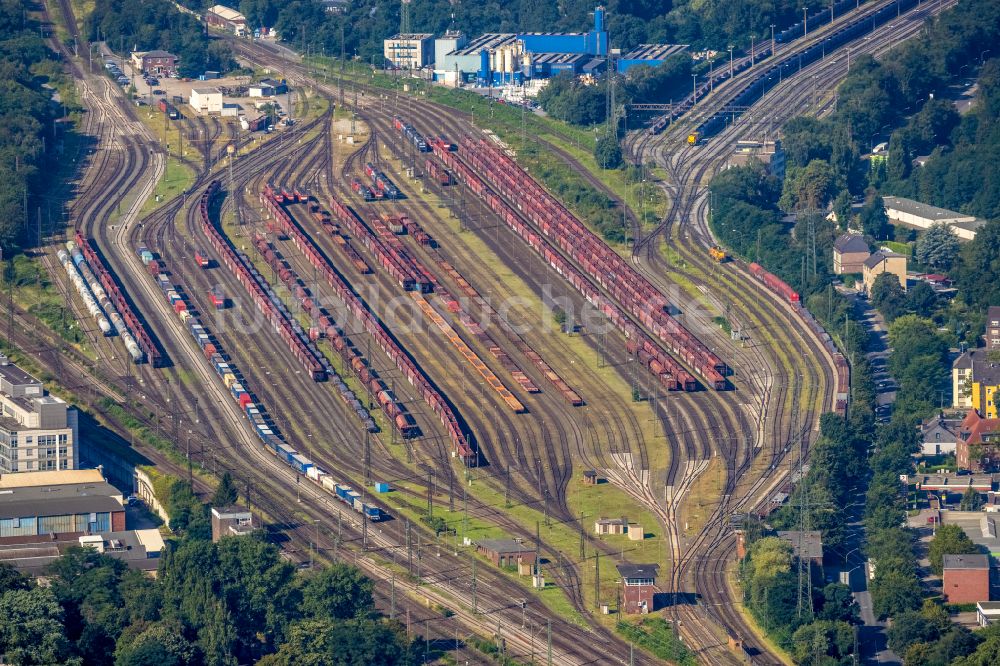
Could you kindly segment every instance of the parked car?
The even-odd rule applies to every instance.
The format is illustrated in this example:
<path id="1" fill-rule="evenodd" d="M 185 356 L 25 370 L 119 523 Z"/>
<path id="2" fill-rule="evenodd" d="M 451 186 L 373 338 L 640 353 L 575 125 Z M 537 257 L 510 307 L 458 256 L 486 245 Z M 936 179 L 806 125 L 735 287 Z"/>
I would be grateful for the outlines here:
<path id="1" fill-rule="evenodd" d="M 153 96 L 154 95 L 164 95 L 166 94 L 164 90 L 160 89 L 156 89 L 152 91 Z"/>

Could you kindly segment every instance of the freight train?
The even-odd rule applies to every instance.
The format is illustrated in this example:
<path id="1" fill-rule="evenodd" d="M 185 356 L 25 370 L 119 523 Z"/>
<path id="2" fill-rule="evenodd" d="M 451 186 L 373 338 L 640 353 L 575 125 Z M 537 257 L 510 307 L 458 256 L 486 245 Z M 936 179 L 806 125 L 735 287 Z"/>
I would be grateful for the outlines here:
<path id="1" fill-rule="evenodd" d="M 393 122 L 394 128 L 402 133 L 405 138 L 421 152 L 430 152 L 431 149 L 426 139 L 414 128 L 410 125 L 406 123 L 398 116 L 393 116 Z"/>
<path id="2" fill-rule="evenodd" d="M 761 282 L 771 291 L 789 303 L 794 311 L 817 336 L 825 347 L 832 355 L 836 371 L 836 387 L 835 412 L 842 416 L 846 416 L 849 402 L 850 390 L 850 367 L 845 357 L 836 347 L 830 335 L 802 303 L 799 294 L 785 282 L 756 263 L 750 263 L 748 267 L 751 274 Z"/>
<path id="3" fill-rule="evenodd" d="M 272 211 L 275 215 L 274 224 L 293 241 L 299 250 L 333 289 L 352 315 L 365 329 L 396 366 L 403 376 L 439 418 L 453 447 L 454 453 L 468 466 L 478 465 L 479 460 L 478 453 L 472 448 L 455 411 L 438 389 L 433 384 L 354 291 L 349 283 L 333 267 L 312 241 L 282 208 L 276 206 Z M 335 200 L 330 200 L 339 219 L 349 219 L 354 213 Z M 207 202 L 204 216 L 207 220 Z M 213 186 L 219 187 L 217 180 Z"/>
<path id="4" fill-rule="evenodd" d="M 665 310 L 668 304 L 660 293 L 507 156 L 484 141 L 462 143 L 459 160 L 443 143 L 434 143 L 434 149 L 439 158 L 499 215 L 503 221 L 604 314 L 639 348 L 643 348 L 655 364 L 645 363 L 670 390 L 696 390 L 697 384 L 688 371 L 667 354 L 668 350 L 686 363 L 704 378 L 706 385 L 717 390 L 726 390 L 730 386 L 725 377 L 726 365 Z M 629 319 L 629 315 L 640 320 L 665 347 L 645 344 L 643 333 Z M 486 185 L 487 180 L 514 203 L 510 205 Z M 558 245 L 581 269 L 571 265 L 553 245 Z M 619 304 L 613 302 L 596 288 L 595 283 L 603 287 Z M 535 228 L 525 225 L 523 220 L 530 222 Z"/>
<path id="5" fill-rule="evenodd" d="M 233 274 L 250 295 L 252 300 L 260 311 L 275 328 L 296 358 L 302 365 L 311 379 L 315 381 L 325 381 L 328 375 L 334 374 L 330 364 L 320 352 L 314 347 L 306 334 L 275 293 L 266 280 L 256 269 L 248 257 L 235 251 L 226 238 L 222 236 L 209 218 L 206 207 L 202 216 L 202 227 L 223 263 Z M 218 189 L 218 182 L 213 180 L 214 189 Z"/>
<path id="6" fill-rule="evenodd" d="M 257 437 L 267 450 L 283 462 L 346 504 L 355 511 L 372 521 L 383 520 L 389 516 L 381 508 L 362 501 L 360 495 L 347 486 L 333 481 L 331 476 L 305 456 L 286 443 L 275 430 L 263 404 L 255 400 L 246 380 L 232 362 L 228 360 L 221 345 L 201 322 L 196 313 L 181 294 L 181 290 L 173 284 L 165 272 L 156 274 L 155 279 L 160 290 L 171 303 L 187 330 L 206 358 L 231 397 L 235 401 Z M 211 187 L 201 198 L 206 204 L 211 195 Z"/>
<path id="7" fill-rule="evenodd" d="M 749 107 L 762 98 L 764 94 L 782 80 L 824 57 L 826 53 L 830 53 L 850 41 L 886 22 L 897 17 L 900 12 L 907 11 L 917 4 L 919 0 L 899 0 L 870 12 L 833 32 L 826 38 L 804 49 L 796 55 L 787 58 L 770 66 L 754 75 L 744 86 L 729 99 L 728 104 L 731 108 Z M 736 112 L 720 111 L 701 124 L 696 131 L 703 137 L 711 136 L 726 127 L 727 122 Z M 794 38 L 795 26 L 781 34 L 788 39 Z"/>
<path id="8" fill-rule="evenodd" d="M 376 198 L 398 199 L 402 198 L 399 190 L 386 175 L 373 164 L 369 162 L 365 164 L 364 172 L 372 181 Z"/>
<path id="9" fill-rule="evenodd" d="M 98 297 L 99 302 L 108 303 L 103 306 L 108 311 L 111 322 L 122 336 L 133 362 L 137 363 L 148 362 L 154 367 L 161 367 L 166 360 L 148 333 L 145 326 L 126 298 L 123 291 L 103 263 L 92 246 L 90 240 L 85 238 L 78 230 L 75 235 L 75 243 L 80 255 L 78 258 L 73 250 L 70 251 L 78 268 L 85 263 L 92 269 L 107 296 L 107 302 Z M 107 304 L 114 305 L 112 310 Z M 130 336 L 134 341 L 129 343 Z"/>

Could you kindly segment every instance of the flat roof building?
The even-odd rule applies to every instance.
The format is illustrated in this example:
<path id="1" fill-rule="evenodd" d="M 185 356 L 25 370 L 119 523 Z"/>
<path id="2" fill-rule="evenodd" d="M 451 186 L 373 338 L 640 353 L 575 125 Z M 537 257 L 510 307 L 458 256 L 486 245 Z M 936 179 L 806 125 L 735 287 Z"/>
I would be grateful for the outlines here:
<path id="1" fill-rule="evenodd" d="M 383 41 L 383 53 L 385 60 L 397 68 L 413 70 L 422 68 L 430 64 L 434 52 L 432 43 L 434 35 L 427 33 L 409 33 L 407 34 L 398 34 Z"/>
<path id="2" fill-rule="evenodd" d="M 985 221 L 972 216 L 926 204 L 910 199 L 902 197 L 887 196 L 883 198 L 887 215 L 890 222 L 918 229 L 925 230 L 936 223 L 943 223 L 952 228 L 958 238 L 965 240 L 974 240 L 977 230 L 984 225 Z"/>
<path id="3" fill-rule="evenodd" d="M 824 559 L 821 531 L 778 531 L 777 536 L 792 546 L 793 555 L 801 559 L 807 560 L 821 567 Z"/>
<path id="4" fill-rule="evenodd" d="M 225 507 L 213 507 L 211 510 L 212 538 L 214 542 L 226 536 L 244 536 L 254 531 L 252 514 L 247 508 L 240 505 L 232 505 Z"/>
<path id="5" fill-rule="evenodd" d="M 0 355 L 0 474 L 29 471 L 70 470 L 79 467 L 78 432 L 78 413 L 60 398 L 46 394 L 43 383 L 10 362 L 5 356 Z"/>
<path id="6" fill-rule="evenodd" d="M 73 472 L 49 472 L 9 475 L 1 479 L 3 485 L 0 489 L 0 543 L 26 543 L 47 535 L 51 540 L 74 539 L 82 535 L 125 530 L 125 517 L 121 492 L 106 482 L 97 470 L 82 470 Z"/>
<path id="7" fill-rule="evenodd" d="M 191 91 L 189 100 L 189 104 L 197 113 L 210 115 L 215 114 L 222 114 L 223 108 L 223 96 L 220 90 L 216 88 L 196 88 Z"/>
<path id="8" fill-rule="evenodd" d="M 990 560 L 987 554 L 944 554 L 943 559 L 943 576 L 942 593 L 946 601 L 953 604 L 974 603 L 990 600 Z"/>

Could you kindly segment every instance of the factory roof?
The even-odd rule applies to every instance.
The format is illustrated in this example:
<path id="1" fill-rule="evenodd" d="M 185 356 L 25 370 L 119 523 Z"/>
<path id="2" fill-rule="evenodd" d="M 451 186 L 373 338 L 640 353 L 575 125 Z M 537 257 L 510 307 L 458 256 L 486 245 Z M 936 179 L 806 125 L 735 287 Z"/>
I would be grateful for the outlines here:
<path id="1" fill-rule="evenodd" d="M 0 503 L 0 519 L 22 518 L 32 516 L 49 516 L 103 512 L 124 511 L 122 503 L 109 494 L 98 494 L 55 497 L 45 496 L 41 493 L 34 493 L 33 496 L 23 495 L 16 500 L 5 498 Z M 107 486 L 111 491 L 117 492 L 113 487 Z"/>
<path id="2" fill-rule="evenodd" d="M 532 53 L 531 58 L 532 64 L 572 64 L 591 60 L 593 57 L 587 54 L 569 53 Z"/>
<path id="3" fill-rule="evenodd" d="M 989 556 L 985 554 L 945 554 L 943 557 L 943 569 L 971 569 L 976 570 L 989 569 Z"/>
<path id="4" fill-rule="evenodd" d="M 630 579 L 643 578 L 654 578 L 657 576 L 659 567 L 657 564 L 619 564 L 615 566 L 622 578 Z"/>
<path id="5" fill-rule="evenodd" d="M 447 54 L 460 56 L 473 55 L 478 55 L 484 49 L 489 51 L 514 42 L 518 37 L 512 33 L 486 33 L 466 43 L 466 45 Z"/>
<path id="6" fill-rule="evenodd" d="M 15 385 L 32 384 L 42 384 L 39 380 L 12 363 L 6 362 L 7 363 L 0 362 L 0 377 Z"/>
<path id="7" fill-rule="evenodd" d="M 973 216 L 967 215 L 954 211 L 937 207 L 910 199 L 902 197 L 886 196 L 882 198 L 886 209 L 896 210 L 934 221 L 960 221 L 971 222 L 977 219 Z"/>
<path id="8" fill-rule="evenodd" d="M 622 56 L 623 60 L 663 60 L 672 55 L 683 52 L 690 47 L 686 44 L 642 44 Z"/>
<path id="9" fill-rule="evenodd" d="M 210 8 L 207 11 L 216 15 L 226 20 L 233 21 L 238 21 L 242 20 L 245 21 L 245 17 L 239 12 L 223 5 L 215 5 Z"/>
<path id="10" fill-rule="evenodd" d="M 164 542 L 157 529 L 116 531 L 82 537 L 87 543 L 82 542 L 78 539 L 67 540 L 57 536 L 54 541 L 51 534 L 39 535 L 36 542 L 29 543 L 7 544 L 0 545 L 0 561 L 11 564 L 21 571 L 32 574 L 42 574 L 48 565 L 60 556 L 70 547 L 85 545 L 96 547 L 100 538 L 99 549 L 106 555 L 125 561 L 131 567 L 144 570 L 152 570 L 158 567 L 158 558 L 164 548 Z"/>
<path id="11" fill-rule="evenodd" d="M 399 33 L 387 39 L 386 41 L 400 40 L 411 41 L 424 40 L 433 38 L 433 34 L 429 33 Z"/>
<path id="12" fill-rule="evenodd" d="M 84 469 L 82 470 L 69 470 L 26 472 L 0 475 L 0 490 L 19 489 L 34 487 L 50 487 L 74 484 L 104 484 L 105 480 L 100 470 L 96 469 Z"/>
<path id="13" fill-rule="evenodd" d="M 192 90 L 192 92 L 201 95 L 218 94 L 222 94 L 220 90 L 216 88 L 197 88 Z"/>

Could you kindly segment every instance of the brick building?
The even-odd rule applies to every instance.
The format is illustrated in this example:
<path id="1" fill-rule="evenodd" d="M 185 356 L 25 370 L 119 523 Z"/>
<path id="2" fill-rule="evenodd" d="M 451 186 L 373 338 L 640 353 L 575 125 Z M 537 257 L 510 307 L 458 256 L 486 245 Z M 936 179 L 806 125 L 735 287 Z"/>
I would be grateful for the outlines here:
<path id="1" fill-rule="evenodd" d="M 617 569 L 621 578 L 622 592 L 621 602 L 622 606 L 621 612 L 632 614 L 638 613 L 645 614 L 655 610 L 656 577 L 658 572 L 658 564 L 618 564 Z"/>
<path id="2" fill-rule="evenodd" d="M 1000 471 L 1000 418 L 984 418 L 974 409 L 970 409 L 965 418 L 960 425 L 956 445 L 956 463 L 959 469 L 969 470 L 973 472 L 987 472 Z"/>
<path id="3" fill-rule="evenodd" d="M 954 604 L 973 603 L 990 600 L 990 563 L 988 555 L 982 554 L 947 555 L 943 556 L 943 579 L 942 592 L 946 602 Z"/>
<path id="4" fill-rule="evenodd" d="M 475 542 L 477 552 L 485 556 L 496 566 L 516 567 L 519 563 L 524 564 L 534 564 L 536 555 L 534 547 L 527 547 L 524 543 L 510 539 L 488 539 Z"/>
<path id="5" fill-rule="evenodd" d="M 131 54 L 132 64 L 136 70 L 152 75 L 169 76 L 176 73 L 179 60 L 177 56 L 162 50 L 155 50 L 147 52 L 134 52 Z"/>

